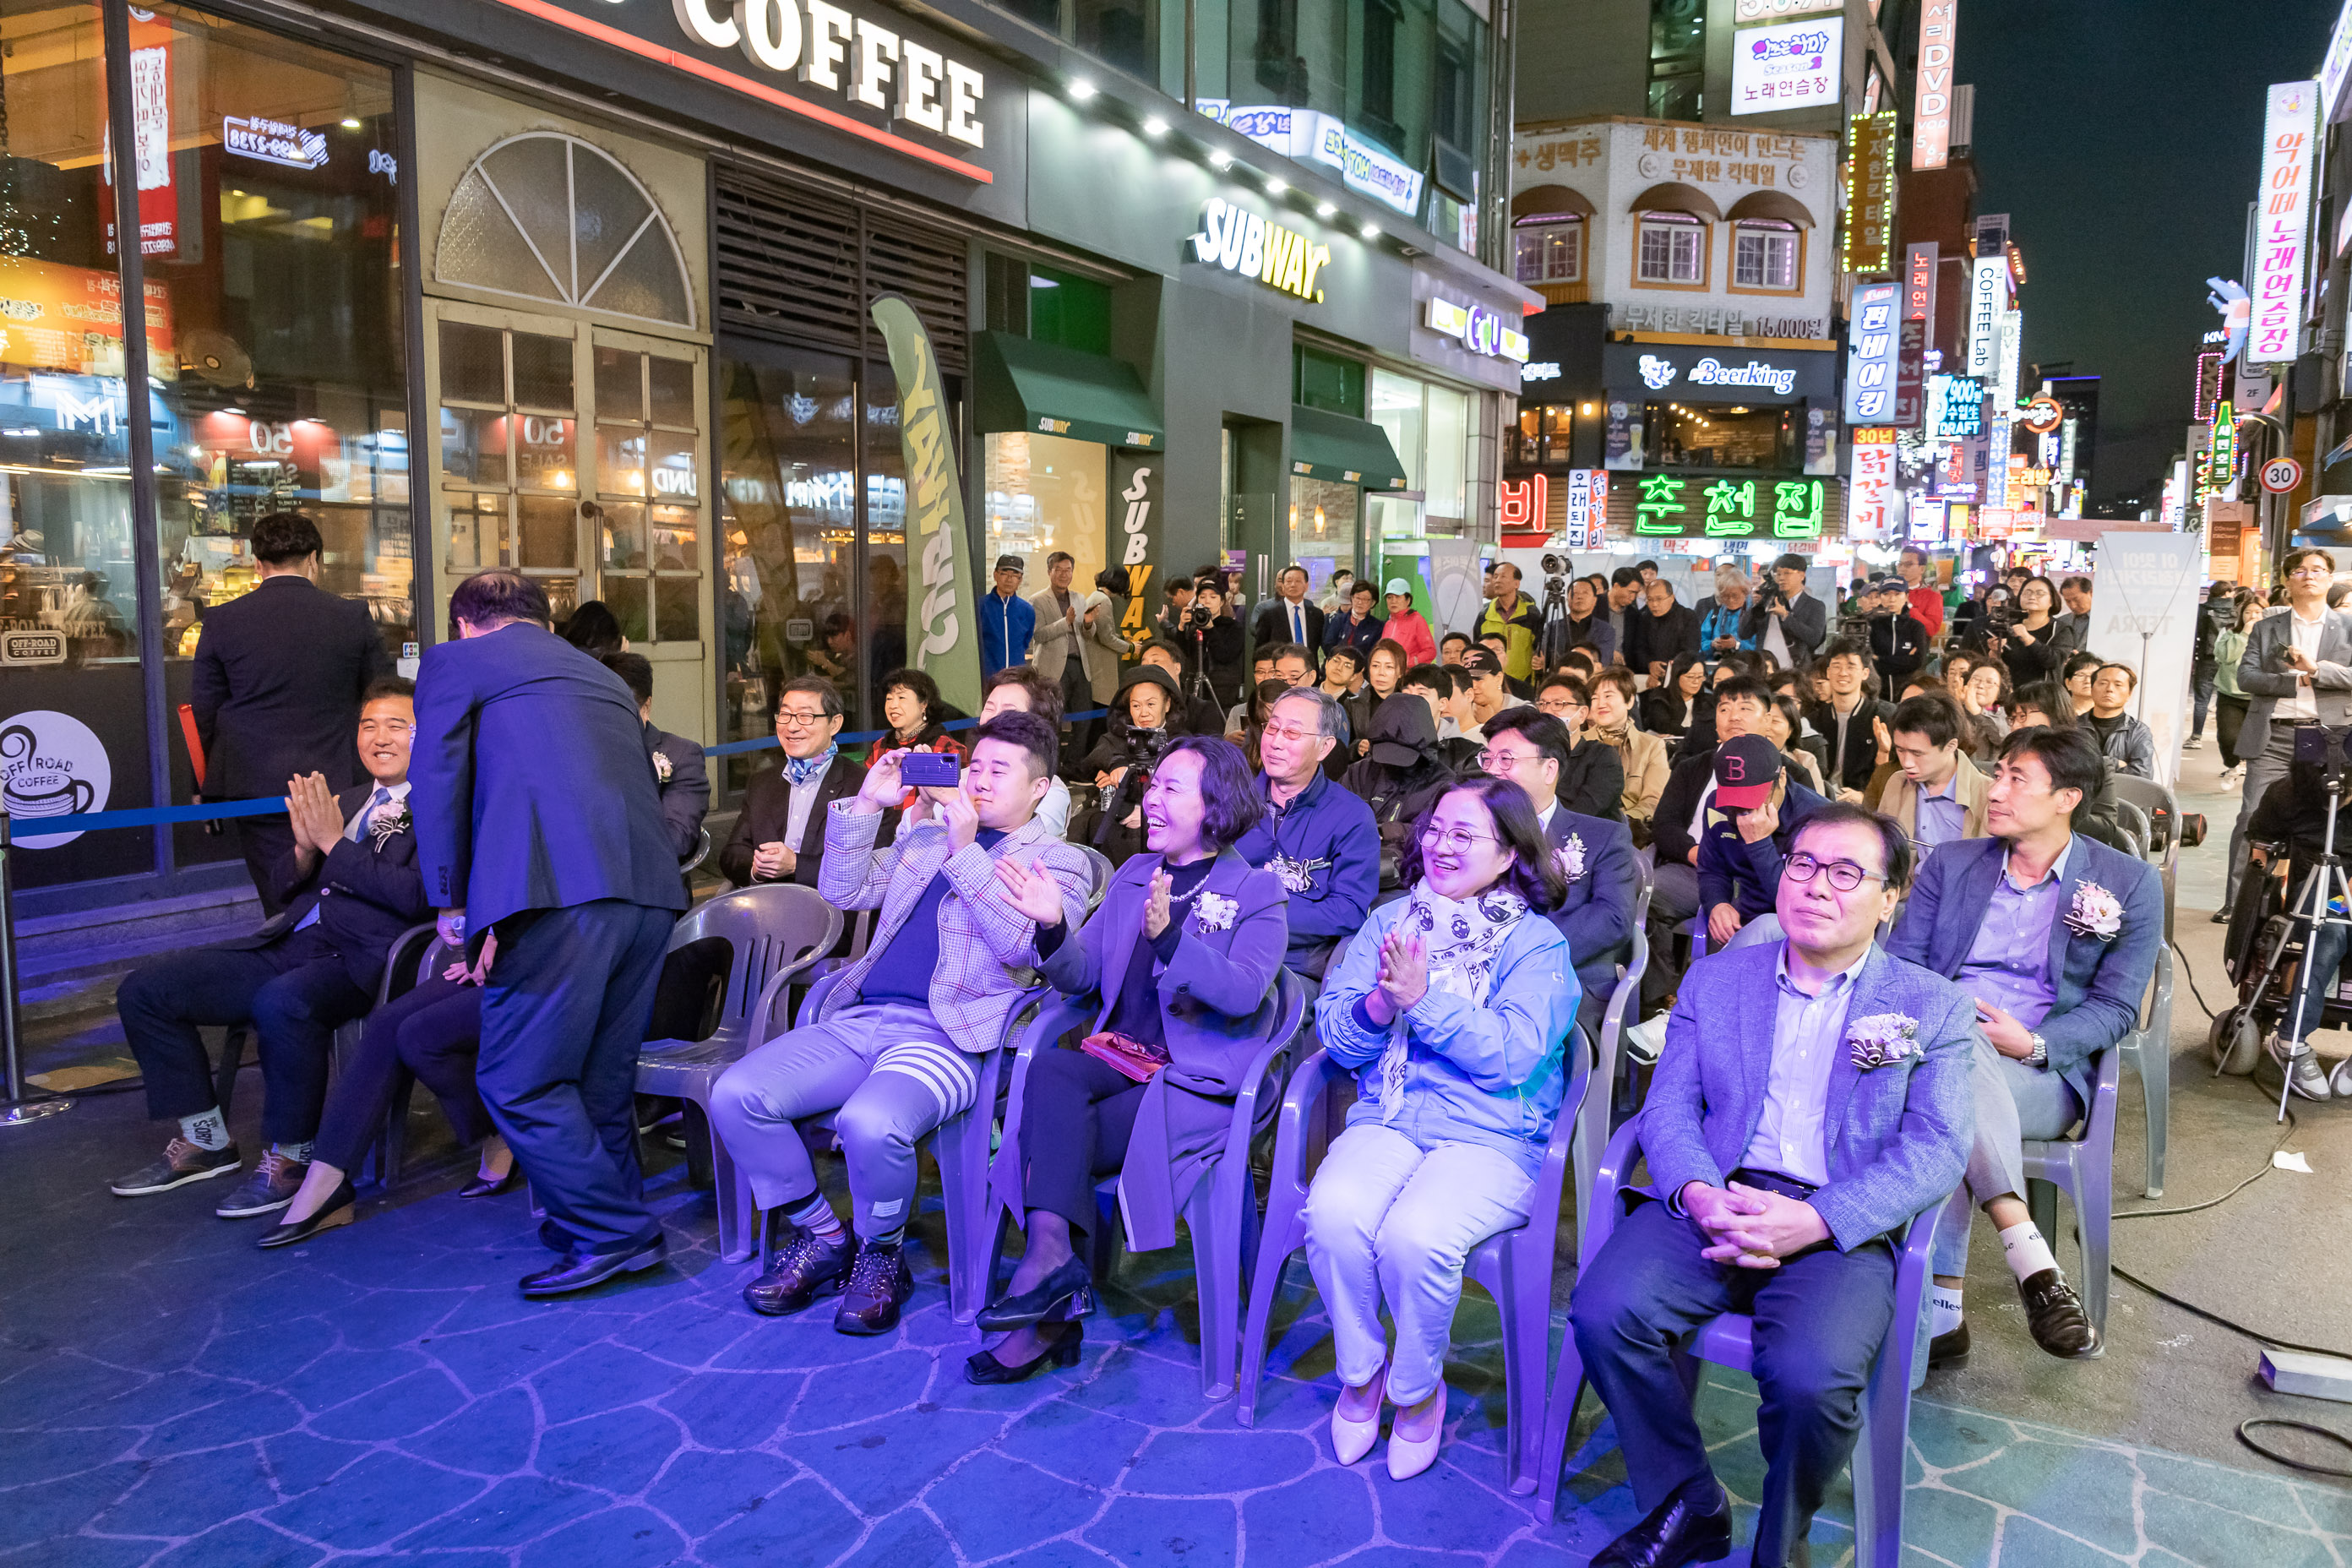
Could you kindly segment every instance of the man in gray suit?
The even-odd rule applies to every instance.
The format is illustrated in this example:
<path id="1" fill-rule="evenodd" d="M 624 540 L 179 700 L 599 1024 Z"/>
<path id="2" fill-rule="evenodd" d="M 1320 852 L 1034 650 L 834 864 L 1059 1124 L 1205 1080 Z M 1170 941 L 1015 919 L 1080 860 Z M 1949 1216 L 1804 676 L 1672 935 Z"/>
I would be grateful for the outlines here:
<path id="1" fill-rule="evenodd" d="M 2337 728 L 2352 723 L 2352 637 L 2340 615 L 2326 608 L 2326 596 L 2336 569 L 2331 553 L 2307 547 L 2288 551 L 2283 564 L 2289 606 L 2257 622 L 2249 634 L 2238 674 L 2241 688 L 2252 699 L 2241 729 L 2237 753 L 2246 760 L 2241 811 L 2230 844 L 2227 898 L 2213 921 L 2222 922 L 2235 904 L 2246 858 L 2246 829 L 2263 795 L 2293 763 L 2296 730 L 2316 726 Z"/>
<path id="2" fill-rule="evenodd" d="M 1761 1568 L 1800 1562 L 1812 1515 L 1854 1447 L 1860 1399 L 1885 1335 L 1913 1331 L 1893 1323 L 1897 1247 L 1911 1219 L 1946 1198 L 1961 1177 L 1971 1134 L 1975 1005 L 1949 981 L 1874 948 L 1874 929 L 1895 909 L 1913 867 L 1909 841 L 1889 818 L 1837 802 L 1810 813 L 1790 845 L 1775 907 L 1787 938 L 1702 958 L 1685 977 L 1640 1128 L 1655 1194 L 1618 1225 L 1576 1287 L 1571 1313 L 1576 1350 L 1615 1421 L 1629 1478 L 1647 1517 L 1592 1559 L 1592 1568 L 1669 1568 L 1725 1556 L 1731 1540 L 1730 1514 L 1675 1364 L 1675 1349 L 1704 1323 L 1727 1310 L 1751 1314 L 1766 1468 L 1752 1561 Z"/>
<path id="3" fill-rule="evenodd" d="M 1118 635 L 1117 612 L 1107 595 L 1097 589 L 1074 588 L 1075 557 L 1059 550 L 1048 557 L 1049 587 L 1031 600 L 1036 615 L 1031 658 L 1042 675 L 1063 689 L 1063 712 L 1076 713 L 1105 708 L 1116 691 L 1120 675 L 1119 658 L 1132 646 Z M 1102 721 L 1083 721 L 1074 724 L 1068 754 L 1081 757 L 1092 749 Z"/>

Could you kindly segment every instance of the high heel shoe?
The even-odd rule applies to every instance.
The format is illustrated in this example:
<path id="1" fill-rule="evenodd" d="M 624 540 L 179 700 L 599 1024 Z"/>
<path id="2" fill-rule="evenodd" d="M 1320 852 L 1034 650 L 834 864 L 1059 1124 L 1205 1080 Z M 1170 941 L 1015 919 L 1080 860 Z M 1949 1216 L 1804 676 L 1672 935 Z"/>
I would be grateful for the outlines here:
<path id="1" fill-rule="evenodd" d="M 1396 1421 L 1391 1425 L 1386 1464 L 1392 1481 L 1410 1479 L 1431 1467 L 1442 1444 L 1444 1422 L 1444 1388 L 1430 1397 L 1437 1402 L 1431 1428 L 1425 1438 L 1412 1439 L 1404 1431 L 1407 1409 L 1400 1406 Z"/>
<path id="2" fill-rule="evenodd" d="M 1073 1256 L 1033 1289 L 1005 1298 L 983 1309 L 977 1314 L 976 1325 L 984 1331 L 1001 1331 L 1031 1326 L 1053 1317 L 1079 1318 L 1091 1311 L 1091 1276 L 1084 1260 Z"/>
<path id="3" fill-rule="evenodd" d="M 512 1190 L 520 1184 L 521 1176 L 519 1163 L 512 1163 L 504 1174 L 496 1178 L 488 1178 L 478 1173 L 475 1178 L 458 1190 L 457 1196 L 469 1199 L 498 1195 Z"/>
<path id="4" fill-rule="evenodd" d="M 1371 1384 L 1374 1390 L 1370 1415 L 1360 1419 L 1348 1417 L 1337 1403 L 1331 1415 L 1331 1432 L 1336 1457 L 1341 1465 L 1349 1466 L 1363 1458 L 1378 1441 L 1381 1422 L 1381 1412 L 1384 1396 L 1385 1366 Z"/>
<path id="5" fill-rule="evenodd" d="M 257 1238 L 256 1246 L 263 1249 L 272 1249 L 303 1242 L 323 1231 L 350 1224 L 355 1217 L 355 1194 L 350 1180 L 344 1179 L 333 1191 L 317 1211 L 301 1220 L 281 1222 Z"/>
<path id="6" fill-rule="evenodd" d="M 1081 1322 L 1038 1356 L 1026 1363 L 1010 1367 L 998 1360 L 991 1351 L 982 1350 L 966 1359 L 966 1381 L 976 1385 L 1005 1384 L 1026 1381 L 1049 1363 L 1057 1370 L 1066 1370 L 1076 1365 L 1083 1349 L 1083 1326 Z"/>

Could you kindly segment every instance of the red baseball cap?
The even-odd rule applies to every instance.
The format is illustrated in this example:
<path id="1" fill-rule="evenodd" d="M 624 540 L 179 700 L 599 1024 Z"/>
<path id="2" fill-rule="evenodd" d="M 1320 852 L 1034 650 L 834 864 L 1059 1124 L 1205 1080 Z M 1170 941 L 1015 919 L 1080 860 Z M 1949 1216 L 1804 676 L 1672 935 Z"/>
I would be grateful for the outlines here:
<path id="1" fill-rule="evenodd" d="M 1765 803 L 1784 771 L 1781 754 L 1768 738 L 1743 734 L 1720 745 L 1714 757 L 1715 801 L 1717 807 L 1745 811 Z"/>

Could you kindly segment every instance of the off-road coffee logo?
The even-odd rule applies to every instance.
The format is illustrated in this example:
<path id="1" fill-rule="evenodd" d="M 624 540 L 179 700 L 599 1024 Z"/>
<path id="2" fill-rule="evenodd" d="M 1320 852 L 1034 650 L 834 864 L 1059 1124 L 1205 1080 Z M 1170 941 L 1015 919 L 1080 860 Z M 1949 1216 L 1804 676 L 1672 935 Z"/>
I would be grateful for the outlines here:
<path id="1" fill-rule="evenodd" d="M 74 717 L 51 710 L 26 710 L 0 722 L 0 805 L 10 816 L 17 847 L 46 848 L 67 845 L 81 835 L 79 830 L 55 834 L 26 834 L 24 829 L 39 819 L 104 810 L 110 792 L 110 765 L 105 748 L 92 731 Z"/>

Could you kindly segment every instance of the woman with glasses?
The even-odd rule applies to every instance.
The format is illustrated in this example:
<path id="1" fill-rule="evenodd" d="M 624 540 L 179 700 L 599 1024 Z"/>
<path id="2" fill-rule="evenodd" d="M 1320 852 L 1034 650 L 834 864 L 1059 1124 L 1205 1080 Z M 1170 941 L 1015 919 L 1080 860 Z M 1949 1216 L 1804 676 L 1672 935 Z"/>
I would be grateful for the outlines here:
<path id="1" fill-rule="evenodd" d="M 1015 908 L 1035 922 L 1041 973 L 1066 995 L 1102 998 L 1090 1032 L 1076 1050 L 1040 1049 L 1025 1079 L 1017 1156 L 999 1163 L 999 1189 L 1023 1218 L 1024 1246 L 1004 1297 L 979 1313 L 979 1327 L 997 1338 L 966 1361 L 967 1380 L 980 1384 L 1024 1381 L 1045 1366 L 1075 1366 L 1093 1286 L 1081 1239 L 1098 1226 L 1095 1184 L 1118 1173 L 1132 1251 L 1172 1246 L 1175 1212 L 1225 1139 L 1243 1078 L 1276 1023 L 1276 981 L 1287 943 L 1285 889 L 1276 871 L 1251 868 L 1231 846 L 1258 823 L 1263 800 L 1234 746 L 1218 737 L 1175 740 L 1154 771 L 1143 805 L 1147 850 L 1122 867 L 1081 931 L 1069 932 L 1053 879 L 1005 857 L 994 867 Z M 1279 1097 L 1265 1097 L 1269 1120 Z"/>
<path id="2" fill-rule="evenodd" d="M 2011 727 L 2009 712 L 2014 695 L 2010 671 L 2003 661 L 1987 660 L 1972 668 L 1963 688 L 1962 706 L 1970 730 L 1969 748 L 1972 762 L 1981 765 L 1991 763 Z"/>
<path id="3" fill-rule="evenodd" d="M 1706 691 L 1706 668 L 1702 656 L 1685 652 L 1675 657 L 1665 682 L 1643 693 L 1640 711 L 1643 730 L 1669 742 L 1680 740 L 1689 731 L 1696 710 Z"/>
<path id="4" fill-rule="evenodd" d="M 2054 585 L 2047 576 L 2029 577 L 2016 593 L 2017 617 L 2008 625 L 1993 628 L 1990 644 L 2015 684 L 2027 684 L 2056 672 L 2076 648 L 2071 626 L 2055 620 L 2063 607 Z"/>
<path id="5" fill-rule="evenodd" d="M 1405 851 L 1407 897 L 1376 908 L 1329 973 L 1317 1007 L 1318 1031 L 1331 1061 L 1356 1072 L 1359 1096 L 1312 1181 L 1305 1210 L 1308 1263 L 1332 1323 L 1341 1392 L 1330 1420 L 1334 1447 L 1343 1465 L 1361 1459 L 1378 1441 L 1383 1400 L 1398 1406 L 1386 1462 L 1400 1481 L 1427 1469 L 1439 1449 L 1444 1410 L 1442 1369 L 1467 1257 L 1485 1238 L 1530 1220 L 1527 1205 L 1568 1081 L 1563 1048 L 1581 995 L 1566 942 L 1544 913 L 1560 902 L 1567 887 L 1524 790 L 1510 779 L 1480 776 L 1452 786 L 1422 819 Z M 1392 1347 L 1381 1326 L 1383 1301 L 1396 1324 Z"/>
<path id="6" fill-rule="evenodd" d="M 2096 655 L 2086 650 L 2068 655 L 2059 673 L 2068 695 L 2078 721 L 2087 716 L 2094 706 L 2093 686 L 2096 673 L 2104 661 Z"/>

